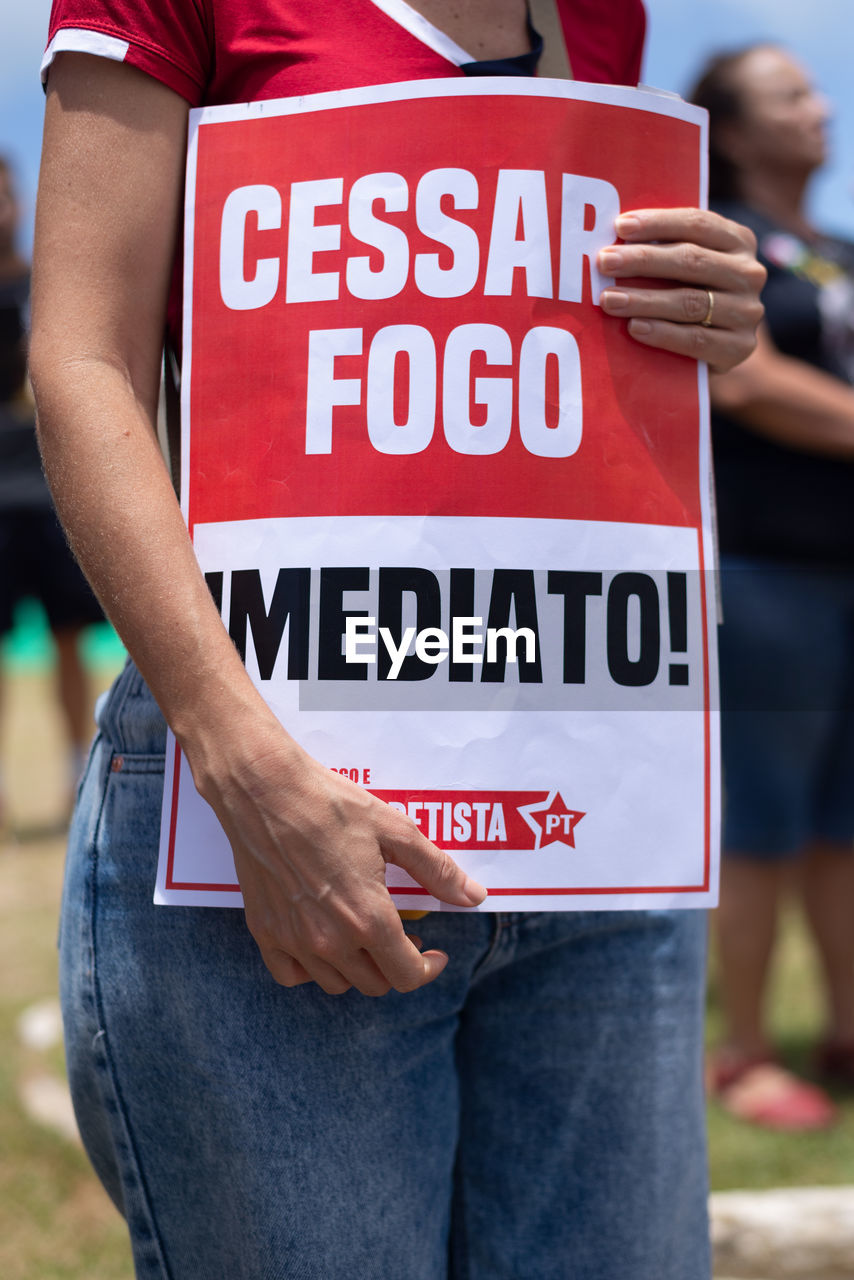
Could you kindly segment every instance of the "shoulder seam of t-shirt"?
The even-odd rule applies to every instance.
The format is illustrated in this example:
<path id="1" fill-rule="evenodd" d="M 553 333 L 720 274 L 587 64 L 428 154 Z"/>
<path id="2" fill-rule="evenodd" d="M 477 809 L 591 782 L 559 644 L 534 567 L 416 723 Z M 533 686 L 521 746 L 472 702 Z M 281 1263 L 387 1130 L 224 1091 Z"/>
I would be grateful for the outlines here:
<path id="1" fill-rule="evenodd" d="M 201 88 L 198 75 L 159 46 L 135 35 L 132 42 L 92 23 L 86 27 L 60 27 L 50 41 L 43 56 L 40 70 L 42 83 L 46 84 L 48 71 L 56 55 L 61 52 L 76 52 L 89 53 L 119 62 L 125 62 L 132 47 L 143 51 L 172 66 L 192 83 Z"/>
<path id="2" fill-rule="evenodd" d="M 421 42 L 453 64 L 459 66 L 475 61 L 472 56 L 455 43 L 452 39 L 431 23 L 404 0 L 370 0 L 374 5 Z"/>

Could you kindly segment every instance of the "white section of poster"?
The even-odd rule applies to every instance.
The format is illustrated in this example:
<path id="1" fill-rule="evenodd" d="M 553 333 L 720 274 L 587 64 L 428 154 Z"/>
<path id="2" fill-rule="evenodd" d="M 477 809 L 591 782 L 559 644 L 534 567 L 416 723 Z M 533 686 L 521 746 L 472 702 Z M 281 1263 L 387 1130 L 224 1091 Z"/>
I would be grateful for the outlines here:
<path id="1" fill-rule="evenodd" d="M 702 595 L 712 588 L 700 572 L 696 531 L 688 529 L 558 521 L 377 518 L 337 519 L 331 531 L 325 518 L 249 521 L 196 527 L 195 546 L 204 572 L 223 574 L 223 615 L 235 625 L 229 586 L 250 564 L 256 568 L 266 611 L 285 576 L 310 571 L 310 631 L 317 632 L 323 578 L 318 552 L 335 568 L 376 566 L 364 589 L 343 591 L 341 606 L 369 618 L 377 617 L 380 567 L 411 566 L 415 555 L 447 597 L 450 563 L 482 570 L 484 581 L 474 618 L 488 617 L 494 564 L 534 585 L 543 676 L 539 682 L 505 681 L 496 700 L 495 685 L 480 681 L 485 643 L 470 646 L 481 658 L 463 689 L 448 680 L 450 656 L 417 682 L 377 678 L 374 661 L 364 682 L 285 678 L 295 627 L 290 617 L 274 639 L 275 665 L 263 679 L 251 624 L 246 626 L 246 669 L 282 723 L 298 726 L 299 741 L 318 759 L 380 793 L 414 792 L 437 797 L 409 815 L 442 846 L 460 814 L 476 837 L 476 819 L 484 823 L 480 849 L 456 842 L 453 856 L 492 891 L 481 910 L 613 908 L 708 904 L 712 831 L 707 837 L 706 796 L 714 786 L 708 753 L 717 754 L 717 721 L 703 712 L 708 671 L 704 650 Z M 240 905 L 229 845 L 210 808 L 196 795 L 188 769 L 170 739 L 170 770 L 179 761 L 181 804 L 165 815 L 158 901 Z M 584 597 L 585 669 L 574 684 L 562 683 L 566 633 L 565 606 L 577 579 L 548 580 L 555 573 L 602 579 L 599 592 Z M 555 806 L 555 827 L 517 848 L 502 847 L 501 837 L 520 793 L 539 793 L 541 801 L 526 797 L 534 812 Z M 641 660 L 641 610 L 655 600 L 656 675 L 641 687 L 619 683 L 610 670 L 624 660 L 630 669 Z M 668 573 L 685 584 L 688 648 L 673 653 L 669 643 Z M 400 906 L 450 909 L 419 892 L 403 871 L 390 867 L 388 881 Z M 364 627 L 358 654 L 378 657 L 381 644 L 376 628 Z M 492 849 L 488 838 L 496 804 L 503 806 Z M 444 603 L 440 626 L 451 639 L 452 623 Z M 641 590 L 625 602 L 620 582 Z M 570 830 L 561 813 L 582 813 Z M 686 684 L 669 682 L 685 666 Z"/>

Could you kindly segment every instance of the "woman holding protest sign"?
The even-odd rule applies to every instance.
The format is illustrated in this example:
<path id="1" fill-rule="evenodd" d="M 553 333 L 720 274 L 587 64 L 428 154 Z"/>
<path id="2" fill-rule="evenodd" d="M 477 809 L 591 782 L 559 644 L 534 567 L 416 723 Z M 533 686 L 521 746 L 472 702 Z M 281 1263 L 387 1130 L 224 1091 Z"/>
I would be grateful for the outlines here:
<path id="1" fill-rule="evenodd" d="M 63 984 L 71 1084 L 91 1160 L 131 1226 L 138 1275 L 480 1277 L 626 1274 L 663 1280 L 708 1274 L 699 1046 L 702 1017 L 703 921 L 699 912 L 431 913 L 407 936 L 384 885 L 388 861 L 453 908 L 477 907 L 484 891 L 402 814 L 310 757 L 273 717 L 249 680 L 199 570 L 153 430 L 164 318 L 176 343 L 180 299 L 171 287 L 180 210 L 188 105 L 290 96 L 373 83 L 475 74 L 531 74 L 537 48 L 524 3 L 370 0 L 335 6 L 321 23 L 316 6 L 277 2 L 243 17 L 231 6 L 150 6 L 143 29 L 135 6 L 58 0 L 51 27 L 46 135 L 38 221 L 32 366 L 47 467 L 75 547 L 134 658 L 105 703 L 72 837 L 62 930 Z M 692 208 L 626 213 L 600 266 L 611 278 L 660 277 L 675 288 L 612 287 L 600 302 L 639 342 L 728 369 L 752 349 L 760 278 L 749 235 L 729 221 Z M 250 930 L 236 911 L 155 908 L 151 903 L 163 784 L 165 716 L 232 845 Z M 557 52 L 578 78 L 635 84 L 644 27 L 641 4 L 623 0 L 620 19 L 594 5 L 558 4 Z"/>
<path id="2" fill-rule="evenodd" d="M 765 44 L 721 55 L 708 64 L 693 97 L 710 111 L 710 191 L 715 208 L 753 228 L 769 275 L 764 295 L 767 321 L 752 359 L 713 386 L 713 435 L 721 544 L 724 623 L 720 636 L 725 818 L 718 956 L 727 1038 L 710 1061 L 711 1087 L 726 1109 L 750 1123 L 791 1131 L 826 1128 L 836 1118 L 832 1101 L 817 1085 L 800 1079 L 777 1063 L 767 1037 L 763 1007 L 779 904 L 794 870 L 819 952 L 828 1006 L 828 1030 L 813 1067 L 826 1084 L 854 1086 L 854 934 L 850 926 L 854 893 L 854 704 L 854 583 L 851 568 L 854 557 L 854 245 L 816 230 L 804 208 L 809 181 L 825 161 L 829 107 L 796 60 L 781 48 Z"/>

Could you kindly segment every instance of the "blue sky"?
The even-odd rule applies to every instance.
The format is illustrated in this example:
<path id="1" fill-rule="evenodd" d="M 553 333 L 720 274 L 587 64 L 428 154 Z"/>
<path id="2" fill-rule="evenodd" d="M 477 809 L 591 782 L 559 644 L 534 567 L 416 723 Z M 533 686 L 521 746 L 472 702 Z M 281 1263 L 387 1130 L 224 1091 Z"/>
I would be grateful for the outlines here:
<path id="1" fill-rule="evenodd" d="M 649 36 L 644 75 L 645 82 L 682 93 L 707 54 L 723 47 L 736 47 L 753 40 L 770 38 L 783 42 L 802 59 L 833 104 L 836 111 L 831 162 L 813 186 L 811 205 L 817 223 L 854 237 L 854 77 L 851 66 L 851 0 L 753 0 L 646 0 L 649 17 Z M 0 152 L 11 155 L 19 175 L 27 221 L 25 246 L 28 242 L 37 173 L 43 102 L 37 69 L 46 37 L 50 0 L 21 0 L 13 7 L 10 0 L 4 19 L 4 36 L 0 53 Z"/>

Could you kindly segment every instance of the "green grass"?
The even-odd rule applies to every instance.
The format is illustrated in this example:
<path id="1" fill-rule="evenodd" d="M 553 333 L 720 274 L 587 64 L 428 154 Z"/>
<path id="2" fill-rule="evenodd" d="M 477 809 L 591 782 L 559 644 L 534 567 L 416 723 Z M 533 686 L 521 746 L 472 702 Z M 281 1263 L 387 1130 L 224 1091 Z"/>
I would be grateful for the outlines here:
<path id="1" fill-rule="evenodd" d="M 61 841 L 51 841 L 15 849 L 0 847 L 0 1275 L 5 1280 L 131 1280 L 133 1272 L 124 1224 L 98 1184 L 81 1149 L 30 1120 L 18 1097 L 22 1082 L 36 1073 L 58 1071 L 61 1065 L 56 1049 L 43 1053 L 24 1047 L 19 1040 L 15 1024 L 21 1012 L 30 1004 L 54 993 L 56 986 L 56 907 L 61 869 Z"/>
<path id="2" fill-rule="evenodd" d="M 94 1182 L 91 1171 L 81 1151 L 30 1122 L 16 1102 L 13 1077 L 24 1070 L 20 1054 L 9 1055 L 5 1049 L 14 1039 L 11 1021 L 5 1013 L 0 1023 L 0 1042 L 4 1047 L 0 1079 L 0 1216 L 0 1272 L 6 1280 L 91 1280 L 130 1280 L 132 1270 L 124 1225 Z"/>

